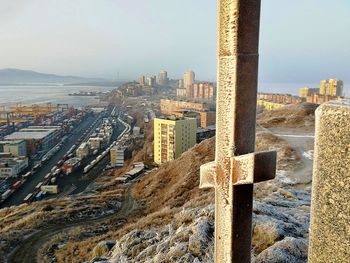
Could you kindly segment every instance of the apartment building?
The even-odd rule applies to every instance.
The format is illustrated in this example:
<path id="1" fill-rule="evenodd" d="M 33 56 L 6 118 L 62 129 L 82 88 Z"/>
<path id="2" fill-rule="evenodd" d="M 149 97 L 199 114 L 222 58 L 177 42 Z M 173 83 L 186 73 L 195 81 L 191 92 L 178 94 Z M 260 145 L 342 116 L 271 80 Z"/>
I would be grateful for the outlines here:
<path id="1" fill-rule="evenodd" d="M 193 118 L 184 118 L 168 119 L 154 118 L 154 163 L 161 164 L 173 160 L 181 156 L 181 154 L 196 144 L 197 119 Z"/>
<path id="2" fill-rule="evenodd" d="M 174 114 L 174 112 L 183 110 L 200 111 L 208 111 L 210 107 L 211 106 L 207 103 L 199 102 L 194 102 L 178 100 L 162 99 L 160 101 L 160 110 L 162 114 L 170 115 Z"/>
<path id="3" fill-rule="evenodd" d="M 326 80 L 322 80 L 320 83 L 320 94 L 323 95 L 327 95 L 340 97 L 343 96 L 343 82 L 342 80 L 334 79 L 328 79 Z"/>

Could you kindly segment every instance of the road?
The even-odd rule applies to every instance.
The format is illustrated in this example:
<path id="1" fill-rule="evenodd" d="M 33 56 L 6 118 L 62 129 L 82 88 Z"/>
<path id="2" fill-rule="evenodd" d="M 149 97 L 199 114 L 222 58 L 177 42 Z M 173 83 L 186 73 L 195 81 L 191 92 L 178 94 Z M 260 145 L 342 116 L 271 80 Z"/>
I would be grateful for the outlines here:
<path id="1" fill-rule="evenodd" d="M 32 263 L 37 262 L 37 254 L 41 247 L 47 242 L 55 235 L 61 233 L 67 232 L 72 228 L 80 226 L 92 226 L 102 222 L 106 220 L 113 219 L 114 222 L 121 221 L 125 221 L 128 216 L 134 211 L 136 207 L 136 203 L 131 194 L 131 190 L 132 184 L 126 185 L 126 188 L 122 200 L 122 204 L 120 209 L 118 212 L 97 218 L 89 219 L 83 219 L 72 222 L 63 223 L 60 225 L 50 225 L 44 228 L 39 230 L 30 236 L 26 239 L 16 248 L 14 250 L 8 258 L 8 263 Z"/>
<path id="2" fill-rule="evenodd" d="M 51 168 L 57 164 L 57 163 L 76 142 L 87 129 L 91 125 L 96 118 L 92 116 L 88 116 L 85 120 L 76 127 L 68 140 L 58 152 L 31 177 L 11 196 L 4 202 L 0 204 L 0 208 L 9 207 L 9 206 L 18 205 L 22 203 L 24 198 L 30 193 L 32 193 L 36 185 L 43 180 L 46 174 L 50 172 Z"/>
<path id="3" fill-rule="evenodd" d="M 288 177 L 294 185 L 298 185 L 296 184 L 305 185 L 311 183 L 312 179 L 312 175 L 313 161 L 306 153 L 310 153 L 310 151 L 313 151 L 314 143 L 314 133 L 309 131 L 296 130 L 291 128 L 278 129 L 270 128 L 268 129 L 259 125 L 259 128 L 274 135 L 286 141 L 297 153 L 300 157 L 302 162 L 301 166 L 289 173 Z"/>
<path id="4" fill-rule="evenodd" d="M 314 136 L 307 134 L 302 135 L 298 134 L 298 135 L 292 133 L 285 134 L 277 133 L 273 133 L 274 135 L 279 137 L 283 139 L 288 142 L 291 146 L 297 153 L 300 156 L 302 163 L 301 167 L 298 168 L 289 174 L 289 179 L 295 184 L 305 185 L 311 183 L 312 179 L 313 160 L 306 157 L 305 153 L 306 153 L 313 149 L 314 141 Z"/>

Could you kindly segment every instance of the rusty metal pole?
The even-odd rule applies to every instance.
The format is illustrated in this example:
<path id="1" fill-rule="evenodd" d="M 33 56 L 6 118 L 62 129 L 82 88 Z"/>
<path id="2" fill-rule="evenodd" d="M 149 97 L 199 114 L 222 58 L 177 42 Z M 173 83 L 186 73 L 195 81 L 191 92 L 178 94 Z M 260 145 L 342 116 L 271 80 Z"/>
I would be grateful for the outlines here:
<path id="1" fill-rule="evenodd" d="M 214 162 L 206 164 L 201 167 L 201 187 L 215 187 L 215 263 L 250 262 L 251 256 L 252 210 L 253 196 L 253 183 L 275 178 L 276 152 L 254 153 L 255 147 L 256 106 L 258 69 L 258 60 L 260 9 L 260 0 L 219 0 L 218 49 L 218 80 L 216 138 L 216 153 Z"/>

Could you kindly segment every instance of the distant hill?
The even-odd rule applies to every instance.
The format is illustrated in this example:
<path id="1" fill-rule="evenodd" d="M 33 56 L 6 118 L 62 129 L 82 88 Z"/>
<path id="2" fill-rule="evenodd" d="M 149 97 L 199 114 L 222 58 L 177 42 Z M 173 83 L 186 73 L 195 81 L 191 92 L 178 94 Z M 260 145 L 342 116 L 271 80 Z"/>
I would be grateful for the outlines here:
<path id="1" fill-rule="evenodd" d="M 63 76 L 52 74 L 41 73 L 29 70 L 11 69 L 0 69 L 0 85 L 4 85 L 27 84 L 68 84 L 89 83 L 106 82 L 106 79 L 92 78 L 88 78 L 73 76 Z"/>

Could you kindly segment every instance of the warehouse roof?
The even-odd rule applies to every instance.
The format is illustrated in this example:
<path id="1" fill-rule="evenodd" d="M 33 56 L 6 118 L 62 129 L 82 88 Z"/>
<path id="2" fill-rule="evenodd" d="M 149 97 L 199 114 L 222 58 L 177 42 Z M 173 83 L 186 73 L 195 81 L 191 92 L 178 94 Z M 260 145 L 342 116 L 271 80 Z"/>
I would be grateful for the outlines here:
<path id="1" fill-rule="evenodd" d="M 24 140 L 12 140 L 10 141 L 0 141 L 0 144 L 5 145 L 14 145 L 24 142 Z"/>
<path id="2" fill-rule="evenodd" d="M 42 131 L 21 131 L 15 132 L 9 135 L 5 136 L 5 139 L 8 140 L 28 139 L 37 139 L 35 140 L 43 139 L 49 135 L 54 131 L 52 130 L 46 130 Z"/>

